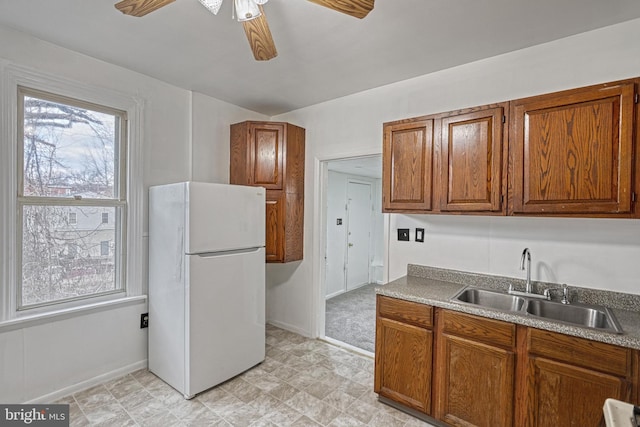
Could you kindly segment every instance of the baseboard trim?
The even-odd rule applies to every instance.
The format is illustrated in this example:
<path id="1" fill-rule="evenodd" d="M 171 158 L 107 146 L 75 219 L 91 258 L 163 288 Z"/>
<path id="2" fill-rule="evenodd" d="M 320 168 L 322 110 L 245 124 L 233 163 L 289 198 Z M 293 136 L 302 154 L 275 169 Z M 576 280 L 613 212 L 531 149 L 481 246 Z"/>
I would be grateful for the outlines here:
<path id="1" fill-rule="evenodd" d="M 427 423 L 432 427 L 448 427 L 448 425 L 441 422 L 425 414 L 415 410 L 407 407 L 382 396 L 378 396 L 378 401 L 406 413 L 423 421 Z"/>
<path id="2" fill-rule="evenodd" d="M 344 290 L 340 290 L 340 291 L 335 292 L 326 296 L 325 299 L 326 300 L 328 300 L 334 297 L 344 294 L 345 292 Z"/>
<path id="3" fill-rule="evenodd" d="M 148 363 L 147 359 L 145 359 L 134 363 L 97 376 L 75 384 L 63 388 L 48 394 L 47 394 L 23 403 L 32 404 L 41 404 L 52 403 L 59 399 L 72 394 L 92 387 L 107 381 L 121 377 L 127 374 L 147 367 Z"/>
<path id="4" fill-rule="evenodd" d="M 307 331 L 292 325 L 282 322 L 274 320 L 267 320 L 266 324 L 267 323 L 273 326 L 292 332 L 303 336 L 309 338 L 311 337 L 311 334 Z"/>
<path id="5" fill-rule="evenodd" d="M 328 337 L 324 336 L 324 337 L 319 338 L 331 344 L 339 347 L 344 348 L 352 352 L 357 353 L 361 355 L 373 358 L 376 357 L 374 353 L 360 348 L 344 342 Z"/>

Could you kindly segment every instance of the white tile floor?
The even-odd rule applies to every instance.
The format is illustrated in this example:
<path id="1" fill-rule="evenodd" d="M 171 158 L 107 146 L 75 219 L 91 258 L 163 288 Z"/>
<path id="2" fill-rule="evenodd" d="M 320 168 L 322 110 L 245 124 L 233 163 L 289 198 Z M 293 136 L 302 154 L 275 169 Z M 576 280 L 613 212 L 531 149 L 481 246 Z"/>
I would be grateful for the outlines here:
<path id="1" fill-rule="evenodd" d="M 377 396 L 373 391 L 373 360 L 321 341 L 310 339 L 267 325 L 267 359 L 256 367 L 187 401 L 176 391 L 146 370 L 141 370 L 64 398 L 56 403 L 70 403 L 71 426 L 239 426 L 243 427 L 296 426 L 375 426 L 394 427 L 428 426 L 430 425 L 377 401 Z"/>

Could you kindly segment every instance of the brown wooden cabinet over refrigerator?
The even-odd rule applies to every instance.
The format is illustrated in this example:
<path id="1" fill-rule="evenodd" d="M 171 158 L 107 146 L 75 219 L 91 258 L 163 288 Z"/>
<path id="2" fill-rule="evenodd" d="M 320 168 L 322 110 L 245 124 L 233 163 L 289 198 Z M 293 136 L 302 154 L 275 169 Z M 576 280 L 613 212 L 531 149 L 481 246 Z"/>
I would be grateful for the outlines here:
<path id="1" fill-rule="evenodd" d="M 267 190 L 266 199 L 266 262 L 283 263 L 303 259 L 304 182 L 305 129 L 284 122 L 267 122 L 247 121 L 231 125 L 230 142 L 230 184 L 261 186 Z"/>

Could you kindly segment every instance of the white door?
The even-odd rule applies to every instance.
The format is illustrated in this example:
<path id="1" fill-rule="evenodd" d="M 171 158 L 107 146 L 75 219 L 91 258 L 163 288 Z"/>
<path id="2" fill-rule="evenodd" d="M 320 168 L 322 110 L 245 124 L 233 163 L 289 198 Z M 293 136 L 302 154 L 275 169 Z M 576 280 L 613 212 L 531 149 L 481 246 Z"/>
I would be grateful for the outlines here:
<path id="1" fill-rule="evenodd" d="M 346 283 L 347 291 L 354 289 L 369 282 L 370 246 L 370 234 L 372 217 L 371 184 L 351 181 L 349 181 L 347 187 L 348 208 L 347 217 L 348 221 L 347 228 L 347 240 Z"/>

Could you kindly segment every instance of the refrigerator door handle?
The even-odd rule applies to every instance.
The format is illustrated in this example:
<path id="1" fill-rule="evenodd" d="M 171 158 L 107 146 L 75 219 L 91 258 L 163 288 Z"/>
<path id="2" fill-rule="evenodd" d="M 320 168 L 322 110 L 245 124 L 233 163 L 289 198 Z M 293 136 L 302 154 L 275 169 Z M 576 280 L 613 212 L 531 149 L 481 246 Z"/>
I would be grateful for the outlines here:
<path id="1" fill-rule="evenodd" d="M 230 255 L 245 254 L 258 252 L 262 247 L 254 247 L 252 248 L 246 248 L 234 250 L 223 251 L 211 252 L 192 254 L 202 258 L 208 258 L 213 257 Z"/>

